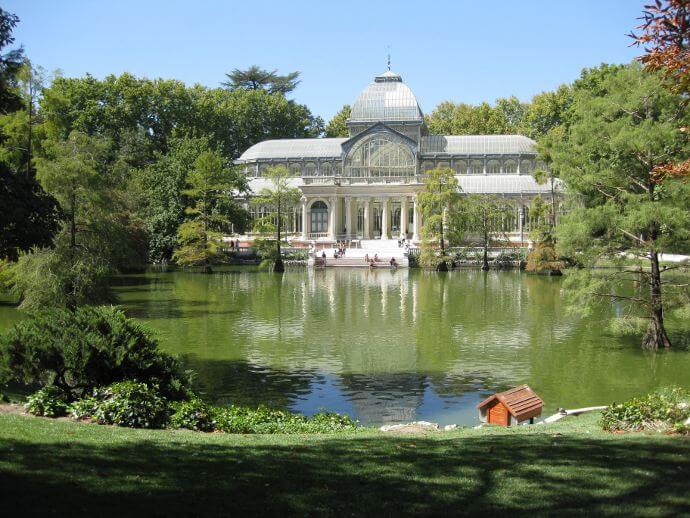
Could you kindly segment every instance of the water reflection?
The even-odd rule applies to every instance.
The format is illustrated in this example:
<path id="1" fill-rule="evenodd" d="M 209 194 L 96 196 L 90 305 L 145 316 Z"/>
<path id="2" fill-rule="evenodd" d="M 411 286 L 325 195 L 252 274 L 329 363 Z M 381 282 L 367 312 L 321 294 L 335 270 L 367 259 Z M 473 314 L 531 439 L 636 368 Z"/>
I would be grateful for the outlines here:
<path id="1" fill-rule="evenodd" d="M 490 392 L 527 382 L 545 399 L 548 412 L 560 406 L 581 406 L 623 399 L 668 383 L 690 386 L 690 353 L 685 349 L 650 356 L 642 353 L 633 341 L 607 336 L 600 321 L 567 315 L 561 299 L 561 279 L 527 276 L 518 272 L 455 271 L 444 274 L 410 270 L 340 270 L 296 272 L 278 276 L 245 269 L 220 274 L 154 273 L 122 277 L 116 288 L 127 313 L 149 323 L 157 332 L 165 349 L 182 356 L 186 364 L 197 372 L 196 389 L 214 402 L 265 403 L 312 413 L 321 408 L 349 413 L 367 423 L 429 419 L 444 423 L 476 424 L 475 404 Z M 0 317 L 0 326 L 17 318 L 10 308 Z M 615 310 L 608 305 L 602 317 Z"/>

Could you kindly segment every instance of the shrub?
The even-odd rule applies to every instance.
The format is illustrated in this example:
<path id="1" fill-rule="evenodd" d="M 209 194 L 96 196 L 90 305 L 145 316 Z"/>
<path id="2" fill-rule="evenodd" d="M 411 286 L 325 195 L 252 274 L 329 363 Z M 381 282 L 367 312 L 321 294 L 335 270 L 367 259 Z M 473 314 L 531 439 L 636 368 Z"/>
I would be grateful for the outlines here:
<path id="1" fill-rule="evenodd" d="M 555 271 L 559 271 L 565 267 L 564 262 L 559 259 L 556 253 L 553 243 L 548 241 L 544 241 L 536 244 L 536 246 L 528 255 L 525 269 L 527 272 L 542 273 Z"/>
<path id="2" fill-rule="evenodd" d="M 110 307 L 83 307 L 74 311 L 64 310 L 50 310 L 34 314 L 30 319 L 20 322 L 12 329 L 0 337 L 0 372 L 5 382 L 11 380 L 48 386 L 54 385 L 65 393 L 69 399 L 73 399 L 98 387 L 125 380 L 135 380 L 158 386 L 163 396 L 174 400 L 185 399 L 189 383 L 188 375 L 183 372 L 178 361 L 171 356 L 159 350 L 157 343 L 146 329 L 126 317 L 122 311 Z"/>
<path id="3" fill-rule="evenodd" d="M 38 416 L 53 417 L 58 417 L 67 415 L 69 409 L 69 405 L 65 397 L 64 393 L 55 387 L 52 386 L 41 389 L 28 397 L 24 408 L 30 413 Z"/>
<path id="4" fill-rule="evenodd" d="M 670 388 L 649 394 L 640 398 L 635 398 L 623 403 L 614 403 L 602 413 L 601 423 L 604 430 L 611 431 L 623 430 L 636 431 L 647 429 L 665 430 L 682 428 L 683 424 L 690 416 L 690 400 L 688 394 L 679 388 Z"/>
<path id="5" fill-rule="evenodd" d="M 272 409 L 262 405 L 255 409 L 233 406 L 217 409 L 215 417 L 218 429 L 228 433 L 241 433 L 245 434 L 254 433 L 268 434 L 283 433 L 324 433 L 356 429 L 357 423 L 349 417 L 337 414 L 323 413 L 308 417 L 287 411 Z"/>
<path id="6" fill-rule="evenodd" d="M 95 390 L 92 396 L 76 402 L 72 407 L 72 415 L 77 419 L 90 418 L 95 420 L 100 424 L 111 424 L 119 426 L 138 428 L 161 428 L 166 425 L 168 417 L 168 406 L 165 399 L 161 397 L 156 389 L 139 382 L 127 381 L 115 383 L 105 388 Z"/>
<path id="7" fill-rule="evenodd" d="M 179 402 L 172 404 L 172 415 L 170 416 L 169 425 L 174 428 L 183 428 L 200 431 L 213 431 L 216 427 L 216 422 L 214 418 L 214 409 L 198 398 L 194 398 L 187 401 Z"/>

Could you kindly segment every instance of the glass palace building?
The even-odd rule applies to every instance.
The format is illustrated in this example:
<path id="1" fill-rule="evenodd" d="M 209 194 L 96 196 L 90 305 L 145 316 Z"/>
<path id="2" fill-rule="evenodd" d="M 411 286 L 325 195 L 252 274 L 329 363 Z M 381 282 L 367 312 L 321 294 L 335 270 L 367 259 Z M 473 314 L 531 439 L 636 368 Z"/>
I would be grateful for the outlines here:
<path id="1" fill-rule="evenodd" d="M 453 168 L 464 194 L 494 194 L 512 199 L 516 208 L 514 216 L 506 225 L 515 238 L 524 234 L 528 220 L 526 208 L 535 195 L 550 193 L 550 185 L 539 185 L 531 174 L 537 165 L 534 141 L 522 135 L 489 135 L 455 136 L 430 135 L 416 97 L 399 75 L 387 70 L 363 90 L 354 103 L 347 124 L 349 138 L 284 139 L 263 141 L 247 149 L 236 162 L 244 166 L 251 190 L 256 193 L 272 184 L 263 175 L 268 166 L 283 165 L 292 172 L 291 183 L 302 192 L 301 206 L 295 208 L 286 222 L 288 232 L 294 233 L 297 241 L 333 241 L 341 239 L 420 239 L 421 220 L 416 194 L 424 189 L 424 172 L 440 166 Z M 253 217 L 259 217 L 271 211 L 266 208 L 248 205 Z"/>

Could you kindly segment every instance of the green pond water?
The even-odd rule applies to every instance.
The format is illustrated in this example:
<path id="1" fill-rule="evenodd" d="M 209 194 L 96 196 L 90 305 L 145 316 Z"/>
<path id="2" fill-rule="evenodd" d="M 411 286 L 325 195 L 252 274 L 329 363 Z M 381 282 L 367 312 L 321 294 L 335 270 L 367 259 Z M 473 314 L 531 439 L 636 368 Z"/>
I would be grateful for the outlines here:
<path id="1" fill-rule="evenodd" d="M 367 424 L 420 420 L 471 425 L 478 422 L 475 405 L 490 393 L 527 382 L 545 401 L 545 415 L 558 409 L 603 404 L 641 394 L 663 385 L 675 384 L 690 388 L 690 353 L 686 344 L 657 354 L 641 352 L 637 340 L 607 335 L 604 319 L 622 309 L 608 304 L 598 317 L 585 319 L 567 313 L 561 294 L 561 279 L 531 276 L 515 271 L 500 272 L 458 271 L 442 274 L 412 270 L 385 271 L 353 270 L 299 271 L 276 275 L 240 268 L 211 275 L 178 272 L 131 275 L 118 277 L 116 289 L 127 313 L 154 328 L 164 349 L 180 356 L 188 367 L 196 371 L 196 390 L 210 401 L 284 407 L 309 414 L 322 409 L 347 413 Z M 23 316 L 14 307 L 0 305 L 0 332 Z M 672 338 L 683 343 L 687 332 L 676 330 Z"/>

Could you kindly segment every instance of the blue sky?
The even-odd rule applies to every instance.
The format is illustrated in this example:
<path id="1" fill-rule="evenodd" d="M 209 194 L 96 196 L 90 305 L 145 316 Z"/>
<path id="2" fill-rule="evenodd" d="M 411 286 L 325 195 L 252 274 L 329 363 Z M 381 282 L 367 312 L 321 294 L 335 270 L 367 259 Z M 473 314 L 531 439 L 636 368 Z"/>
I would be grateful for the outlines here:
<path id="1" fill-rule="evenodd" d="M 639 52 L 625 35 L 635 26 L 645 0 L 564 0 L 428 1 L 349 0 L 312 2 L 296 0 L 273 2 L 258 0 L 226 1 L 130 0 L 5 0 L 2 7 L 22 18 L 15 32 L 16 42 L 23 45 L 33 62 L 50 70 L 60 68 L 66 76 L 80 76 L 88 72 L 98 77 L 128 71 L 138 76 L 172 78 L 217 87 L 227 71 L 255 64 L 282 72 L 301 70 L 302 82 L 292 97 L 328 120 L 344 104 L 351 103 L 376 74 L 385 70 L 388 46 L 392 56 L 392 67 L 414 91 L 425 113 L 444 100 L 473 103 L 514 95 L 523 100 L 576 78 L 583 67 L 631 61 Z"/>

